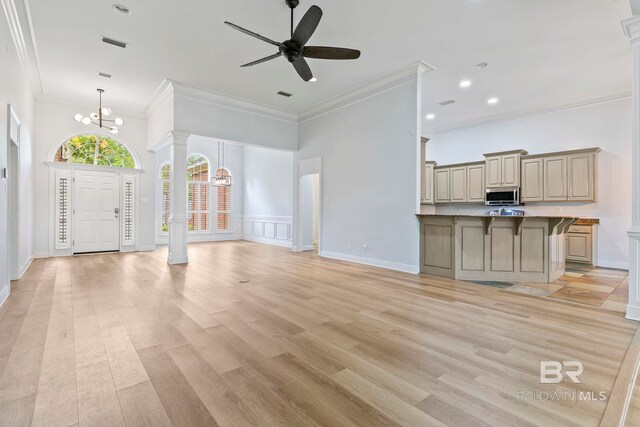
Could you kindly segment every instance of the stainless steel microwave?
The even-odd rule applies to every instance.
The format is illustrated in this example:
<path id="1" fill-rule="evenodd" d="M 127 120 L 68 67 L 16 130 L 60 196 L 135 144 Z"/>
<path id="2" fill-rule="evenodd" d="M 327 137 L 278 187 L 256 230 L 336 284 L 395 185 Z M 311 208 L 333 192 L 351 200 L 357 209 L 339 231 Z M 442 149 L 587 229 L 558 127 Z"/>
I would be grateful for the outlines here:
<path id="1" fill-rule="evenodd" d="M 486 189 L 485 201 L 485 205 L 490 206 L 516 206 L 520 205 L 520 196 L 518 187 L 511 187 L 507 188 L 490 188 Z"/>

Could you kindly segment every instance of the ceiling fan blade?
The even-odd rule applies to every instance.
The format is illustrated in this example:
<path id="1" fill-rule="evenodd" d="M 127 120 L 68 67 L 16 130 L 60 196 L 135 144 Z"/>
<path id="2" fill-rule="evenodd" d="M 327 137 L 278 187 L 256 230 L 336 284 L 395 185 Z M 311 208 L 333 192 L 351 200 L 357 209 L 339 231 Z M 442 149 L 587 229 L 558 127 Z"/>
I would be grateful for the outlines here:
<path id="1" fill-rule="evenodd" d="M 303 50 L 303 57 L 309 58 L 335 60 L 354 60 L 359 58 L 361 53 L 359 50 L 335 47 L 313 46 L 306 46 Z"/>
<path id="2" fill-rule="evenodd" d="M 239 31 L 251 36 L 268 43 L 279 47 L 283 45 L 282 44 L 267 38 L 259 34 L 258 34 L 246 29 L 227 21 L 223 22 L 229 26 Z"/>
<path id="3" fill-rule="evenodd" d="M 307 82 L 313 78 L 313 75 L 310 68 L 308 64 L 304 58 L 300 56 L 292 63 L 294 67 L 302 79 Z"/>
<path id="4" fill-rule="evenodd" d="M 322 17 L 323 12 L 317 5 L 313 5 L 305 14 L 297 26 L 292 36 L 292 41 L 296 42 L 301 47 L 305 45 L 314 33 Z"/>
<path id="5" fill-rule="evenodd" d="M 278 54 L 271 55 L 261 59 L 242 65 L 241 67 L 250 67 L 279 57 L 283 55 L 282 54 L 281 52 L 276 53 Z"/>

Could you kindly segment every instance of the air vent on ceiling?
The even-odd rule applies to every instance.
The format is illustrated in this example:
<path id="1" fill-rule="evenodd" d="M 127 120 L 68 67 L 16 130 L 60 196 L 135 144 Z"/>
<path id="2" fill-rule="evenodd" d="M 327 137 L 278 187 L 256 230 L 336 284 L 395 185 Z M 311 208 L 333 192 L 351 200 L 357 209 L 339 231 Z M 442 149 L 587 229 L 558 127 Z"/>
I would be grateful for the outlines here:
<path id="1" fill-rule="evenodd" d="M 280 92 L 277 92 L 277 94 L 285 97 L 290 97 L 293 95 L 290 93 L 282 91 L 278 91 Z"/>
<path id="2" fill-rule="evenodd" d="M 98 76 L 99 76 L 106 78 L 110 78 L 108 79 L 112 78 L 112 75 L 108 73 L 98 71 Z"/>
<path id="3" fill-rule="evenodd" d="M 127 43 L 113 39 L 103 36 L 101 36 L 101 40 L 105 43 L 113 45 L 118 47 L 125 48 L 127 47 Z"/>
<path id="4" fill-rule="evenodd" d="M 448 99 L 450 100 L 443 101 L 439 103 L 439 105 L 444 106 L 446 106 L 455 103 L 456 101 L 452 99 Z"/>

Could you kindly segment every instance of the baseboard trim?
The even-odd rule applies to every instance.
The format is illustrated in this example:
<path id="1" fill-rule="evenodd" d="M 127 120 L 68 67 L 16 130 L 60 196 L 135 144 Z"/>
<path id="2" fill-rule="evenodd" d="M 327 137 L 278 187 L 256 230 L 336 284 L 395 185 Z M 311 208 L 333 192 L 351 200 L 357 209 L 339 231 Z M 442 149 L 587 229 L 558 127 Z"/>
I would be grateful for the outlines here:
<path id="1" fill-rule="evenodd" d="M 635 333 L 625 355 L 612 389 L 607 399 L 607 405 L 599 426 L 602 427 L 619 427 L 624 426 L 634 387 L 640 366 L 640 328 L 638 328 Z"/>
<path id="2" fill-rule="evenodd" d="M 322 251 L 320 254 L 321 257 L 345 261 L 387 269 L 397 271 L 414 274 L 419 274 L 419 268 L 413 265 L 394 262 L 351 255 L 327 251 Z"/>
<path id="3" fill-rule="evenodd" d="M 188 264 L 188 257 L 175 257 L 173 258 L 169 257 L 167 263 L 171 265 L 179 265 Z"/>
<path id="4" fill-rule="evenodd" d="M 631 320 L 640 321 L 640 307 L 633 306 L 631 305 L 627 305 L 626 316 L 626 318 Z"/>
<path id="5" fill-rule="evenodd" d="M 285 240 L 260 237 L 248 235 L 242 236 L 242 240 L 266 244 L 283 247 L 290 248 L 292 247 L 292 242 L 288 240 Z"/>
<path id="6" fill-rule="evenodd" d="M 34 259 L 34 258 L 32 255 L 20 271 L 18 277 L 17 281 L 18 280 L 22 279 L 22 278 L 32 263 Z"/>
<path id="7" fill-rule="evenodd" d="M 314 245 L 306 245 L 302 247 L 302 251 L 310 251 L 314 250 Z"/>
<path id="8" fill-rule="evenodd" d="M 11 286 L 9 282 L 0 292 L 0 308 L 5 303 L 10 294 L 10 290 Z"/>
<path id="9" fill-rule="evenodd" d="M 629 269 L 629 263 L 616 261 L 607 261 L 599 260 L 597 264 L 597 267 L 612 269 L 620 270 L 624 270 L 628 271 Z"/>
<path id="10" fill-rule="evenodd" d="M 143 252 L 154 251 L 156 248 L 156 244 L 152 244 L 154 245 L 141 245 L 137 247 L 135 251 L 138 252 Z"/>
<path id="11" fill-rule="evenodd" d="M 50 257 L 49 252 L 43 251 L 39 252 L 35 252 L 33 255 L 33 258 L 36 259 L 41 259 L 48 258 Z"/>

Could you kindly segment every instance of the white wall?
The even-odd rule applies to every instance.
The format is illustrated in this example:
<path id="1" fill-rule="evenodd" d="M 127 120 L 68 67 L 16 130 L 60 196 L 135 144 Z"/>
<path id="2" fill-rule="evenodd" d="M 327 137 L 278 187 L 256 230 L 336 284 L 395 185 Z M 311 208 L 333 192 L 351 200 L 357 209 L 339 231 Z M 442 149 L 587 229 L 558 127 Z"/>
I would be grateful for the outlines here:
<path id="1" fill-rule="evenodd" d="M 57 147 L 69 138 L 78 134 L 95 132 L 99 129 L 95 126 L 86 126 L 73 121 L 74 114 L 79 112 L 85 114 L 95 110 L 97 106 L 65 104 L 54 101 L 39 99 L 36 104 L 35 112 L 37 141 L 34 147 L 35 191 L 35 230 L 34 249 L 36 256 L 43 257 L 49 256 L 50 242 L 54 235 L 50 227 L 50 203 L 53 196 L 50 192 L 50 168 L 45 162 L 50 161 Z M 118 113 L 117 105 L 111 105 L 112 110 L 125 120 L 125 125 L 121 127 L 120 132 L 115 138 L 129 148 L 137 158 L 143 171 L 139 177 L 139 202 L 138 240 L 136 247 L 144 251 L 155 248 L 154 220 L 155 192 L 154 169 L 155 165 L 153 153 L 147 151 L 146 121 Z"/>
<path id="2" fill-rule="evenodd" d="M 523 209 L 532 214 L 566 214 L 578 216 L 600 218 L 598 237 L 598 262 L 600 266 L 616 268 L 629 268 L 629 244 L 626 232 L 631 226 L 631 102 L 628 98 L 509 121 L 495 123 L 434 136 L 427 144 L 427 159 L 437 161 L 439 165 L 479 160 L 484 159 L 483 153 L 523 148 L 533 154 L 599 146 L 603 150 L 599 155 L 598 203 L 541 203 L 527 204 Z M 478 205 L 459 206 L 455 205 L 437 205 L 437 213 L 466 212 L 485 212 L 488 208 Z"/>
<path id="3" fill-rule="evenodd" d="M 414 79 L 401 85 L 341 108 L 302 122 L 299 127 L 299 149 L 295 160 L 322 157 L 321 189 L 322 213 L 320 232 L 321 255 L 414 272 L 418 269 L 419 240 L 418 223 L 415 216 L 417 196 L 417 152 L 418 82 Z"/>
<path id="4" fill-rule="evenodd" d="M 243 230 L 245 239 L 290 246 L 293 232 L 292 227 L 293 179 L 293 152 L 251 146 L 244 146 L 244 223 Z"/>
<path id="5" fill-rule="evenodd" d="M 33 182 L 32 149 L 34 137 L 34 114 L 33 110 L 34 100 L 32 90 L 27 79 L 27 74 L 22 68 L 12 39 L 9 32 L 6 20 L 3 15 L 0 19 L 0 56 L 1 60 L 0 75 L 0 171 L 7 166 L 7 149 L 8 145 L 7 134 L 7 104 L 11 104 L 21 122 L 20 161 L 20 193 L 19 197 L 20 215 L 20 223 L 10 225 L 18 228 L 18 234 L 20 242 L 18 265 L 21 271 L 28 265 L 33 255 Z M 8 218 L 7 181 L 0 178 L 0 304 L 5 301 L 10 289 L 9 275 Z"/>
<path id="6" fill-rule="evenodd" d="M 183 96 L 175 92 L 174 97 L 175 116 L 173 129 L 186 132 L 190 134 L 222 139 L 278 149 L 295 150 L 297 145 L 297 125 L 295 120 L 280 119 L 261 114 L 223 106 L 202 100 Z"/>
<path id="7" fill-rule="evenodd" d="M 188 242 L 207 241 L 232 240 L 241 238 L 241 227 L 243 212 L 243 190 L 244 186 L 243 165 L 243 147 L 238 144 L 226 142 L 224 165 L 230 172 L 232 176 L 232 213 L 233 233 L 215 233 L 215 188 L 211 186 L 212 226 L 210 232 L 200 233 L 189 233 Z M 193 154 L 201 154 L 209 160 L 212 174 L 218 166 L 218 139 L 192 136 L 188 138 L 187 157 Z M 166 147 L 156 152 L 155 172 L 156 180 L 155 184 L 156 192 L 156 212 L 155 223 L 156 243 L 165 245 L 168 241 L 168 233 L 161 233 L 161 208 L 159 172 L 162 164 L 169 161 L 170 147 Z"/>

